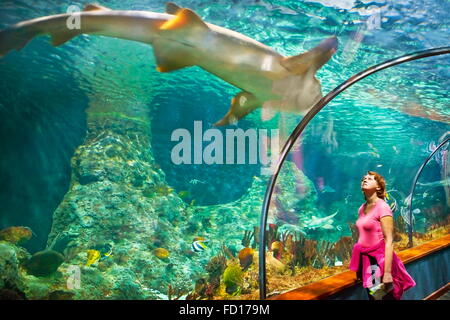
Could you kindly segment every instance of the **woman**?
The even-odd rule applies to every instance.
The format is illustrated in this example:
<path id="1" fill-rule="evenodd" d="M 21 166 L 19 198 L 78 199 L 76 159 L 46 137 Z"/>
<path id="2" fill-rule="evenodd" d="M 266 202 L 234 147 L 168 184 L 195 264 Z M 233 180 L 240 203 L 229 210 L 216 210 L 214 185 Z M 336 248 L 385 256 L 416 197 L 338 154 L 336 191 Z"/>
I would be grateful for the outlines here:
<path id="1" fill-rule="evenodd" d="M 369 299 L 374 299 L 370 293 L 370 288 L 374 289 L 377 285 L 381 284 L 381 290 L 388 293 L 384 295 L 383 300 L 400 299 L 404 291 L 414 286 L 415 282 L 407 272 L 403 264 L 393 251 L 393 234 L 394 228 L 393 215 L 389 205 L 384 201 L 386 184 L 384 178 L 376 172 L 368 171 L 361 181 L 361 189 L 364 195 L 366 201 L 358 210 L 358 220 L 355 222 L 359 232 L 359 238 L 353 249 L 350 265 L 350 269 L 358 273 L 363 282 L 363 287 L 367 289 L 369 295 Z"/>

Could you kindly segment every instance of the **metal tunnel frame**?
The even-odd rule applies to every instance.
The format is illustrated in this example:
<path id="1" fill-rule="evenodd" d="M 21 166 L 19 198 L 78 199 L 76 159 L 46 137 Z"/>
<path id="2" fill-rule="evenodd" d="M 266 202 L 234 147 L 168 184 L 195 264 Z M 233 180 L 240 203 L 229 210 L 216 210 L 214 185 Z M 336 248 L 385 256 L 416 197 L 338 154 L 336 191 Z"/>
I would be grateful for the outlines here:
<path id="1" fill-rule="evenodd" d="M 357 82 L 374 73 L 403 63 L 428 57 L 442 55 L 450 53 L 450 47 L 442 47 L 440 48 L 434 48 L 405 55 L 380 63 L 354 75 L 342 83 L 318 101 L 302 119 L 291 134 L 282 149 L 278 160 L 275 166 L 275 170 L 268 183 L 264 198 L 260 222 L 259 249 L 259 283 L 260 299 L 266 299 L 266 261 L 265 257 L 266 237 L 266 231 L 269 205 L 277 178 L 283 164 L 289 152 L 297 139 L 303 131 L 309 122 L 313 119 L 315 115 L 339 94 Z"/>
<path id="2" fill-rule="evenodd" d="M 444 141 L 440 143 L 432 153 L 426 159 L 418 170 L 413 181 L 409 195 L 410 195 L 410 199 L 408 204 L 409 208 L 409 212 L 408 215 L 409 217 L 408 234 L 409 239 L 408 246 L 411 247 L 413 246 L 413 211 L 412 207 L 413 197 L 414 193 L 417 182 L 420 175 L 426 165 L 431 159 L 435 153 L 447 143 L 450 141 L 450 137 L 447 137 Z"/>

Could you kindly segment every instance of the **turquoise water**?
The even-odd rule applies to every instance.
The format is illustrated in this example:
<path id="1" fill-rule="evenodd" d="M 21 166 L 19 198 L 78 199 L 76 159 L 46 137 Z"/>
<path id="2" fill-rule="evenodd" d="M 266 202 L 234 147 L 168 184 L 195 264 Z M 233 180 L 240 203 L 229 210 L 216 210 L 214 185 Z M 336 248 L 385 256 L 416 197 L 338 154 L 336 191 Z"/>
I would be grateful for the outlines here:
<path id="1" fill-rule="evenodd" d="M 194 135 L 194 121 L 201 121 L 204 132 L 227 112 L 232 97 L 240 91 L 236 87 L 197 67 L 187 68 L 168 73 L 157 73 L 152 47 L 142 43 L 100 36 L 82 35 L 59 47 L 52 47 L 47 36 L 34 39 L 20 52 L 12 52 L 0 60 L 0 229 L 18 225 L 30 227 L 36 235 L 23 245 L 31 254 L 50 247 L 60 233 L 76 239 L 68 246 L 91 250 L 100 242 L 112 242 L 118 252 L 132 260 L 122 263 L 132 271 L 121 278 L 140 279 L 142 287 L 111 296 L 118 298 L 162 298 L 158 294 L 167 283 L 154 279 L 163 268 L 173 283 L 185 288 L 193 285 L 179 275 L 188 269 L 195 279 L 204 274 L 207 262 L 227 244 L 236 253 L 243 248 L 241 241 L 244 233 L 259 225 L 259 215 L 268 175 L 262 173 L 264 166 L 259 161 L 255 164 L 174 164 L 170 154 L 176 144 L 170 137 L 176 129 L 182 128 Z M 309 124 L 283 170 L 287 176 L 278 183 L 280 205 L 269 218 L 277 227 L 296 231 L 311 239 L 336 242 L 340 237 L 352 235 L 348 225 L 356 220 L 356 210 L 364 200 L 359 189 L 359 178 L 369 170 L 377 171 L 387 179 L 387 188 L 401 205 L 407 196 L 417 169 L 450 129 L 449 89 L 450 81 L 449 55 L 411 62 L 382 71 L 356 84 L 336 98 Z M 449 44 L 449 1 L 316 1 L 181 1 L 178 5 L 193 9 L 204 21 L 236 31 L 265 44 L 284 56 L 296 55 L 312 48 L 325 38 L 335 35 L 340 43 L 337 52 L 317 73 L 324 95 L 354 74 L 373 65 L 404 54 Z M 413 207 L 421 211 L 415 215 L 417 231 L 425 232 L 428 226 L 443 221 L 449 213 L 447 145 L 426 167 L 419 180 Z M 0 29 L 27 19 L 66 12 L 69 5 L 83 6 L 85 2 L 34 1 L 3 1 L 0 5 Z M 259 108 L 233 126 L 221 127 L 220 131 L 225 137 L 226 129 L 278 129 L 282 137 L 287 138 L 302 116 L 283 112 L 266 115 Z M 115 9 L 164 11 L 164 1 L 101 1 L 102 5 Z M 164 260 L 147 276 L 135 272 L 155 259 L 153 252 L 158 247 L 169 249 L 171 260 Z M 189 249 L 194 236 L 209 238 L 208 249 L 198 254 Z M 336 213 L 332 221 L 317 228 L 306 228 L 313 217 L 323 218 Z M 114 278 L 119 271 L 105 265 L 103 272 Z M 83 263 L 85 256 L 76 254 L 69 264 Z M 137 246 L 138 254 L 129 253 L 140 240 L 145 248 Z M 281 213 L 291 212 L 295 217 L 278 219 Z M 92 168 L 103 174 L 84 174 Z M 121 227 L 124 234 L 112 236 Z M 400 219 L 400 207 L 395 218 Z"/>

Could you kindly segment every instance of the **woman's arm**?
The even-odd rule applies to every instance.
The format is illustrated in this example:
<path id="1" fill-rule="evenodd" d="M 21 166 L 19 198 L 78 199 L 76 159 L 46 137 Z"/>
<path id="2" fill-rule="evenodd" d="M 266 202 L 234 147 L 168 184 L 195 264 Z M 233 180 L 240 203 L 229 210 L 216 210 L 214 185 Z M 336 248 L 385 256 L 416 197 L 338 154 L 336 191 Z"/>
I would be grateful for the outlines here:
<path id="1" fill-rule="evenodd" d="M 392 283 L 392 278 L 391 271 L 393 252 L 393 237 L 394 225 L 392 216 L 385 216 L 380 219 L 385 242 L 385 259 L 384 268 L 383 283 Z"/>

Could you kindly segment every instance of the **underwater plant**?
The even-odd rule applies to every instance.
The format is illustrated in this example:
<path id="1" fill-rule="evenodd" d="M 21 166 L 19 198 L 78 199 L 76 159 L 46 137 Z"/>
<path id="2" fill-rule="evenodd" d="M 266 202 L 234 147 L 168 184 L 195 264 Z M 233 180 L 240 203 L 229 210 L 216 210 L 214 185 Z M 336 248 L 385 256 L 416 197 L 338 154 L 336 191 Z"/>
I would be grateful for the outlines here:
<path id="1" fill-rule="evenodd" d="M 232 259 L 236 256 L 235 255 L 232 250 L 231 248 L 224 244 L 222 244 L 221 248 L 222 254 L 226 257 L 230 258 L 228 259 Z"/>
<path id="2" fill-rule="evenodd" d="M 245 247 L 250 247 L 250 243 L 252 238 L 253 238 L 254 234 L 254 232 L 250 231 L 245 231 L 244 236 L 241 242 L 241 244 Z"/>
<path id="3" fill-rule="evenodd" d="M 254 226 L 253 237 L 253 241 L 252 248 L 254 248 L 258 247 L 259 243 L 259 240 L 260 230 L 258 226 Z"/>
<path id="4" fill-rule="evenodd" d="M 351 237 L 347 236 L 344 236 L 339 239 L 334 245 L 333 249 L 333 253 L 337 259 L 338 258 L 341 261 L 346 261 L 350 259 L 354 243 Z"/>
<path id="5" fill-rule="evenodd" d="M 206 266 L 205 269 L 208 273 L 209 275 L 209 279 L 208 277 L 209 282 L 213 282 L 214 280 L 219 279 L 226 267 L 226 263 L 227 263 L 225 256 L 223 254 L 219 254 L 219 255 L 212 257 L 211 259 Z"/>
<path id="6" fill-rule="evenodd" d="M 222 277 L 223 278 L 223 282 L 226 288 L 226 292 L 229 294 L 237 294 L 240 289 L 242 285 L 242 271 L 240 266 L 236 264 L 232 263 L 225 270 Z"/>
<path id="7" fill-rule="evenodd" d="M 167 293 L 168 300 L 178 300 L 185 294 L 184 291 L 179 288 L 174 287 L 173 285 L 169 284 L 168 287 L 168 295 Z M 194 300 L 195 299 L 191 299 L 190 300 Z M 189 300 L 188 298 L 185 299 L 187 299 Z"/>
<path id="8" fill-rule="evenodd" d="M 267 235 L 267 246 L 269 250 L 270 250 L 272 243 L 279 240 L 278 226 L 275 224 L 269 224 L 269 229 L 270 230 L 266 231 Z"/>

